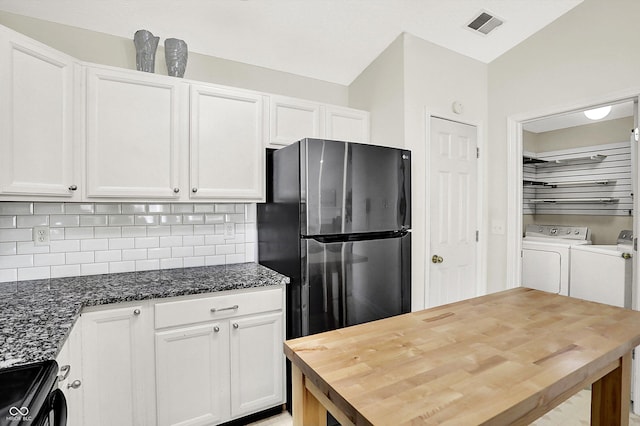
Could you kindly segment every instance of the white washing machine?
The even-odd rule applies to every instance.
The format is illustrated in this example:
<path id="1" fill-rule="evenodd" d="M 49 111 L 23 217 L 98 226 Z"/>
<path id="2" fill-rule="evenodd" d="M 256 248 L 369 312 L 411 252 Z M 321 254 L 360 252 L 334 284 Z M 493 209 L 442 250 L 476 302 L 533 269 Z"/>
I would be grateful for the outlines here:
<path id="1" fill-rule="evenodd" d="M 570 272 L 571 276 L 569 295 L 576 298 L 608 304 L 620 307 L 631 308 L 632 286 L 632 268 L 633 238 L 632 231 L 624 230 L 619 233 L 617 245 L 596 245 L 575 247 L 572 251 Z"/>
<path id="2" fill-rule="evenodd" d="M 589 227 L 542 225 L 527 225 L 522 245 L 522 286 L 569 296 L 571 249 L 576 246 L 591 244 Z"/>

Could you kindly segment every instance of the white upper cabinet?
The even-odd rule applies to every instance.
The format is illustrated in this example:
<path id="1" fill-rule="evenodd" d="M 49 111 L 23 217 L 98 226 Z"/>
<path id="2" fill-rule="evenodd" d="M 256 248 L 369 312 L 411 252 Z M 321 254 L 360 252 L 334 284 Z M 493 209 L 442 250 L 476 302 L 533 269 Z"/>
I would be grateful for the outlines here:
<path id="1" fill-rule="evenodd" d="M 270 96 L 270 129 L 269 144 L 279 146 L 285 146 L 304 138 L 323 137 L 323 112 L 320 104 L 308 101 L 280 96 Z"/>
<path id="2" fill-rule="evenodd" d="M 178 199 L 180 195 L 180 144 L 186 137 L 185 116 L 187 109 L 186 99 L 187 87 L 181 80 L 142 72 L 96 67 L 87 67 L 86 146 L 86 161 L 87 197 L 103 197 L 157 199 Z"/>
<path id="3" fill-rule="evenodd" d="M 259 201 L 263 199 L 264 189 L 264 129 L 263 96 L 252 92 L 201 85 L 192 84 L 190 99 L 191 104 L 190 117 L 190 196 L 194 199 L 219 199 L 227 201 Z"/>
<path id="4" fill-rule="evenodd" d="M 76 65 L 73 58 L 30 39 L 20 34 L 0 26 L 0 198 L 11 199 L 5 196 L 35 196 L 64 197 L 71 201 L 79 197 L 78 166 L 74 160 L 74 69 Z"/>
<path id="5" fill-rule="evenodd" d="M 366 111 L 357 110 L 349 108 L 345 108 L 334 106 L 325 106 L 325 137 L 329 139 L 356 142 L 368 143 L 370 140 L 370 113 Z"/>

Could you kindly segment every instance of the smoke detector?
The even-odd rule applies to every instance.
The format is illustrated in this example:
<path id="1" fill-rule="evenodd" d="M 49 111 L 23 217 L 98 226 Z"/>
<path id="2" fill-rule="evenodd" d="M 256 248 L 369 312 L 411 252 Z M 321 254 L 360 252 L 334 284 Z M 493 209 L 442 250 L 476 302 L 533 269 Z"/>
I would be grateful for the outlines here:
<path id="1" fill-rule="evenodd" d="M 475 32 L 481 33 L 487 35 L 496 28 L 504 23 L 503 20 L 496 17 L 492 14 L 486 11 L 481 11 L 477 16 L 473 18 L 469 24 L 467 24 L 467 28 L 468 28 Z"/>

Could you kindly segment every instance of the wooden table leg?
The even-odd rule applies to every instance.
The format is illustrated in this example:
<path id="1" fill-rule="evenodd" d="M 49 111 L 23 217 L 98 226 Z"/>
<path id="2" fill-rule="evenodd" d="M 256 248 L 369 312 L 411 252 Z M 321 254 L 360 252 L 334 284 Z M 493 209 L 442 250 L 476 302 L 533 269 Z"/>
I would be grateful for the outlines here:
<path id="1" fill-rule="evenodd" d="M 313 395 L 307 389 L 305 385 L 305 378 L 300 369 L 292 363 L 291 367 L 292 381 L 292 404 L 293 426 L 326 426 L 327 414 L 326 410 Z"/>
<path id="2" fill-rule="evenodd" d="M 603 377 L 592 385 L 591 420 L 591 425 L 598 426 L 607 426 L 614 425 L 629 426 L 630 400 L 631 372 L 631 353 L 628 353 L 620 359 L 620 366 Z"/>

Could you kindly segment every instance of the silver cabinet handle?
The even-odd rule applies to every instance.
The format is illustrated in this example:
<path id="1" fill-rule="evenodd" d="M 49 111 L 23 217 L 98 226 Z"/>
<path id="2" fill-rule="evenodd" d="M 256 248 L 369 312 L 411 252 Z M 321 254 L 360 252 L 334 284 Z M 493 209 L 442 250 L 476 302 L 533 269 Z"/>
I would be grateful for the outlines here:
<path id="1" fill-rule="evenodd" d="M 79 380 L 74 380 L 72 383 L 68 384 L 67 385 L 67 389 L 73 388 L 74 389 L 78 389 L 81 385 L 81 381 Z"/>
<path id="2" fill-rule="evenodd" d="M 136 316 L 141 314 L 141 310 L 139 309 L 135 309 L 133 312 L 134 316 L 135 314 Z"/>
<path id="3" fill-rule="evenodd" d="M 64 365 L 60 367 L 60 371 L 61 375 L 58 376 L 58 381 L 60 382 L 66 380 L 70 373 L 71 367 L 70 365 Z"/>
<path id="4" fill-rule="evenodd" d="M 214 326 L 213 330 L 215 331 L 213 332 L 217 332 L 216 333 L 220 331 L 220 330 L 219 326 Z"/>
<path id="5" fill-rule="evenodd" d="M 176 188 L 173 189 L 173 192 L 177 194 L 178 192 L 179 194 L 180 189 L 176 187 Z"/>
<path id="6" fill-rule="evenodd" d="M 192 189 L 193 194 L 194 192 L 195 194 L 198 190 L 198 188 L 194 187 Z"/>
<path id="7" fill-rule="evenodd" d="M 238 323 L 234 323 L 233 326 L 234 329 L 238 329 L 239 328 L 239 324 Z"/>
<path id="8" fill-rule="evenodd" d="M 72 185 L 67 188 L 71 191 L 76 191 L 77 189 L 77 185 Z"/>
<path id="9" fill-rule="evenodd" d="M 209 310 L 213 313 L 229 310 L 235 310 L 239 309 L 239 305 L 232 305 L 234 306 L 223 308 L 218 309 L 216 308 L 212 308 Z"/>

